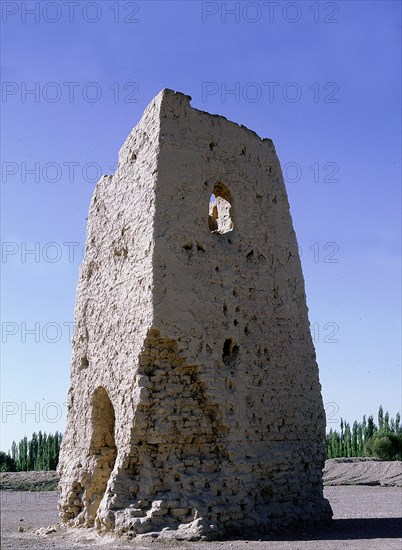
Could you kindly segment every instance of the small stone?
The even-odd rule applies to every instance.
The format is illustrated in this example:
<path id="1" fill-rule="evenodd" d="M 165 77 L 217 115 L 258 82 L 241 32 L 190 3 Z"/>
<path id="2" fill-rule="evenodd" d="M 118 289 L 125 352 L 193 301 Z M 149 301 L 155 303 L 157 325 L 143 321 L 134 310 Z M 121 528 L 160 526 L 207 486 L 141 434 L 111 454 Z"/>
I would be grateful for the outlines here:
<path id="1" fill-rule="evenodd" d="M 143 509 L 148 508 L 149 506 L 149 501 L 145 499 L 142 499 L 138 501 L 138 506 Z"/>
<path id="2" fill-rule="evenodd" d="M 171 509 L 169 510 L 170 514 L 174 517 L 179 517 L 187 515 L 189 512 L 190 511 L 189 508 L 174 508 L 176 509 Z"/>
<path id="3" fill-rule="evenodd" d="M 137 508 L 129 508 L 129 513 L 131 517 L 144 517 L 145 515 L 145 513 L 143 509 Z"/>

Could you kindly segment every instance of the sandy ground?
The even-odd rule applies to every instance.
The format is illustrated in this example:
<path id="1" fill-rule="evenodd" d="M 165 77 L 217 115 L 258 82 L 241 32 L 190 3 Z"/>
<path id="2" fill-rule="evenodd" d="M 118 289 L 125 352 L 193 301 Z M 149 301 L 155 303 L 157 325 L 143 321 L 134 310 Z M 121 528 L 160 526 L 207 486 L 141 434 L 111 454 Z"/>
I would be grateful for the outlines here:
<path id="1" fill-rule="evenodd" d="M 326 486 L 324 495 L 330 500 L 334 513 L 334 518 L 330 525 L 308 530 L 302 530 L 286 536 L 268 536 L 261 539 L 235 540 L 215 542 L 162 542 L 148 538 L 136 539 L 130 542 L 97 536 L 92 530 L 65 530 L 63 527 L 44 535 L 44 528 L 58 523 L 57 504 L 58 495 L 57 491 L 34 492 L 2 490 L 0 494 L 1 502 L 1 527 L 2 531 L 1 546 L 3 550 L 47 550 L 51 549 L 76 550 L 84 548 L 104 547 L 112 549 L 161 550 L 166 549 L 193 550 L 336 550 L 343 548 L 354 550 L 389 550 L 402 548 L 402 512 L 401 463 L 375 463 L 370 466 L 367 461 L 339 462 L 327 461 L 326 478 L 329 483 L 335 483 L 335 471 L 337 467 L 341 482 L 349 485 Z M 24 483 L 37 481 L 41 485 L 48 482 L 51 474 L 26 477 Z M 350 485 L 354 481 L 360 484 L 365 480 L 369 485 Z M 12 484 L 9 477 L 7 483 Z"/>
<path id="2" fill-rule="evenodd" d="M 56 490 L 59 479 L 56 471 L 30 471 L 26 472 L 4 472 L 0 474 L 1 486 L 1 490 L 20 491 L 51 491 Z"/>
<path id="3" fill-rule="evenodd" d="M 402 461 L 387 461 L 375 460 L 367 458 L 351 458 L 347 459 L 343 458 L 341 459 L 335 459 L 327 460 L 325 466 L 323 473 L 324 485 L 368 485 L 395 486 L 402 487 Z"/>

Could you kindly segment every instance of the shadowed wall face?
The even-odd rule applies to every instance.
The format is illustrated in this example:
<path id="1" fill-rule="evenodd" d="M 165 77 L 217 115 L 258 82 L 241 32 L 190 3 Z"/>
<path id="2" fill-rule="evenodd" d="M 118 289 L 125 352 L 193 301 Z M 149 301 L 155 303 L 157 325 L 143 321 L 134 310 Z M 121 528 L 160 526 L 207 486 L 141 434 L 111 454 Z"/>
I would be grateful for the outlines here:
<path id="1" fill-rule="evenodd" d="M 150 105 L 120 151 L 118 172 L 99 181 L 92 201 L 88 223 L 87 252 L 80 275 L 77 297 L 68 426 L 63 442 L 60 466 L 62 494 L 60 504 L 63 520 L 132 535 L 153 531 L 181 538 L 213 537 L 232 531 L 255 530 L 326 519 L 332 514 L 322 492 L 323 443 L 325 422 L 315 355 L 309 329 L 303 278 L 282 175 L 272 142 L 221 117 L 191 109 L 188 97 L 165 89 Z"/>

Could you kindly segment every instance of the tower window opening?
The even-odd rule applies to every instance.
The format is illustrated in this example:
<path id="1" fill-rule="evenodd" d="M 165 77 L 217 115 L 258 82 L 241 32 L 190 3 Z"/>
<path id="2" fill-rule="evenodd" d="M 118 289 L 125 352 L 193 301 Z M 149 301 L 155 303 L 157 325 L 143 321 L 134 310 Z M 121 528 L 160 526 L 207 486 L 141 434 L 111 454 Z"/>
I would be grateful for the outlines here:
<path id="1" fill-rule="evenodd" d="M 234 230 L 234 223 L 232 217 L 232 198 L 230 192 L 226 186 L 221 183 L 216 183 L 210 196 L 209 211 L 209 228 L 212 233 L 224 234 Z"/>
<path id="2" fill-rule="evenodd" d="M 223 348 L 222 360 L 225 365 L 229 365 L 233 364 L 236 360 L 239 352 L 239 347 L 236 343 L 232 338 L 227 338 L 224 343 Z"/>

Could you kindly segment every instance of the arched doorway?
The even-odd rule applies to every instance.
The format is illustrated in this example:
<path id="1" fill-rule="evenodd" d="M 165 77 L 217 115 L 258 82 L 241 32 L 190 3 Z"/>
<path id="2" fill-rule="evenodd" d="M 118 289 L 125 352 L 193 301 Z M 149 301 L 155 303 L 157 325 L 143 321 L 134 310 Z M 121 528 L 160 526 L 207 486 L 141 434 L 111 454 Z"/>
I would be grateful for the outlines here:
<path id="1" fill-rule="evenodd" d="M 105 492 L 107 484 L 114 466 L 117 454 L 117 450 L 115 442 L 115 414 L 113 406 L 105 388 L 99 386 L 94 393 L 91 402 L 91 424 L 92 430 L 90 446 L 90 454 L 93 461 L 93 472 L 90 483 L 86 491 L 86 513 L 88 523 L 93 523 L 98 509 Z"/>

